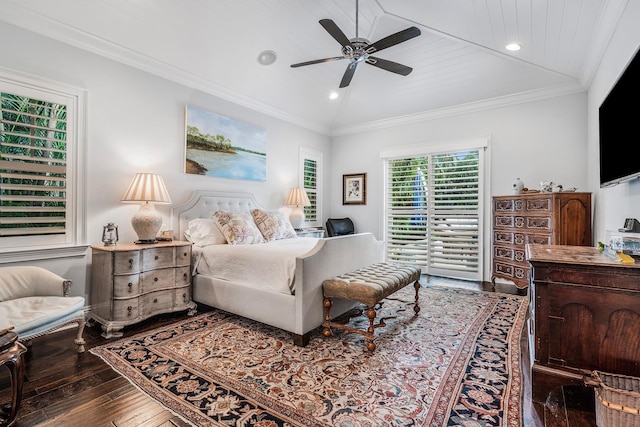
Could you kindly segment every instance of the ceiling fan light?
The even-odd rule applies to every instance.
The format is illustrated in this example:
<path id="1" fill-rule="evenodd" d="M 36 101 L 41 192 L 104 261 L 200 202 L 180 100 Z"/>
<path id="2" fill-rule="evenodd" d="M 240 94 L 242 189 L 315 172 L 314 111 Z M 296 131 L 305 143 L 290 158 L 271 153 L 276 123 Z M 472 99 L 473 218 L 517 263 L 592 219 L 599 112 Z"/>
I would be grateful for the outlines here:
<path id="1" fill-rule="evenodd" d="M 270 65 L 272 64 L 276 61 L 277 57 L 277 53 L 271 50 L 267 50 L 260 52 L 260 53 L 257 58 L 257 60 L 260 64 L 265 65 Z"/>
<path id="2" fill-rule="evenodd" d="M 521 49 L 521 45 L 517 43 L 510 43 L 506 45 L 505 48 L 510 51 L 517 51 Z"/>

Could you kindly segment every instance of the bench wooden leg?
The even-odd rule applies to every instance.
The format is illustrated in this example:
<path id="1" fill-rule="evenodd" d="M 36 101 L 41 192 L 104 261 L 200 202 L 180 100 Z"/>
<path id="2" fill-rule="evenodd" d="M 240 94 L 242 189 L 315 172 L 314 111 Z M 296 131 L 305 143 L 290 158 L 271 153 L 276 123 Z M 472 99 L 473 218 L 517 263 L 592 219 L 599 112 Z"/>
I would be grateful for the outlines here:
<path id="1" fill-rule="evenodd" d="M 420 310 L 419 303 L 419 292 L 421 285 L 417 279 L 414 284 L 415 294 L 415 300 L 414 309 L 415 315 L 419 315 L 418 314 Z"/>
<path id="2" fill-rule="evenodd" d="M 374 342 L 374 336 L 376 311 L 373 306 L 369 306 L 367 310 L 367 316 L 369 319 L 369 323 L 368 334 L 365 335 L 367 342 L 366 346 L 368 351 L 372 352 L 375 350 L 376 346 Z"/>
<path id="3" fill-rule="evenodd" d="M 329 337 L 332 335 L 331 328 L 331 324 L 330 309 L 332 304 L 330 299 L 328 298 L 324 298 L 324 302 L 323 304 L 325 312 L 325 320 L 323 324 L 323 334 L 325 337 Z"/>

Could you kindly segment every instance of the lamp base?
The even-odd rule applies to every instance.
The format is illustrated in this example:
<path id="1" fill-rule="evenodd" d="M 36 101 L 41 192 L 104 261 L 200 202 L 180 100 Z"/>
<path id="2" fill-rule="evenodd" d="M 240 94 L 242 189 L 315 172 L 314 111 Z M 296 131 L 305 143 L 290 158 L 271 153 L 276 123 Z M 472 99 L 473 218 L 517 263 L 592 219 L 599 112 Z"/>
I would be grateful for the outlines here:
<path id="1" fill-rule="evenodd" d="M 290 214 L 289 218 L 290 222 L 294 229 L 294 230 L 298 230 L 298 231 L 302 229 L 302 226 L 305 220 L 305 215 L 303 209 L 300 207 L 295 207 L 291 213 Z"/>
<path id="2" fill-rule="evenodd" d="M 157 243 L 156 237 L 162 225 L 162 217 L 155 209 L 154 205 L 148 202 L 141 205 L 139 211 L 132 217 L 131 222 L 132 226 L 138 237 L 138 241 L 135 242 L 141 244 Z"/>
<path id="3" fill-rule="evenodd" d="M 153 239 L 149 240 L 138 240 L 134 241 L 134 244 L 151 244 L 158 243 L 158 240 L 156 239 Z"/>

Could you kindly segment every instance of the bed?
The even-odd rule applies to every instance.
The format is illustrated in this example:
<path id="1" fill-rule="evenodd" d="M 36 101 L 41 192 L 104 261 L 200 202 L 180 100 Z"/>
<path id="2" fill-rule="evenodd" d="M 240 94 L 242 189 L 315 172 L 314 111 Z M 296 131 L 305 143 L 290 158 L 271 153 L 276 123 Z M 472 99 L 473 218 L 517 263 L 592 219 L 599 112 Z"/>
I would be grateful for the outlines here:
<path id="1" fill-rule="evenodd" d="M 324 319 L 322 285 L 323 280 L 382 261 L 384 257 L 384 244 L 368 232 L 328 238 L 298 237 L 248 245 L 209 244 L 205 246 L 193 245 L 193 297 L 194 301 L 267 324 L 291 332 L 294 344 L 303 346 L 308 343 L 310 332 L 320 326 Z M 189 200 L 173 209 L 174 230 L 178 239 L 183 239 L 191 224 L 197 219 L 210 219 L 213 213 L 220 211 L 249 213 L 255 209 L 263 209 L 251 193 L 208 191 L 197 190 L 193 193 Z M 287 270 L 279 273 L 283 278 L 281 283 L 269 276 L 272 283 L 267 283 L 266 274 L 257 279 L 242 275 L 243 271 L 249 273 L 260 267 L 256 264 L 259 259 L 267 260 L 269 267 L 281 262 Z M 247 261 L 238 261 L 241 255 L 227 254 L 227 261 L 218 262 L 217 265 L 237 264 L 230 269 L 238 274 L 230 278 L 215 273 L 216 259 L 222 259 L 222 252 L 246 249 L 235 246 L 250 246 Z M 332 307 L 332 316 L 338 316 L 353 307 L 353 301 L 337 300 Z M 210 255 L 203 265 L 204 251 L 217 251 L 217 255 Z M 282 260 L 277 259 L 282 254 Z"/>

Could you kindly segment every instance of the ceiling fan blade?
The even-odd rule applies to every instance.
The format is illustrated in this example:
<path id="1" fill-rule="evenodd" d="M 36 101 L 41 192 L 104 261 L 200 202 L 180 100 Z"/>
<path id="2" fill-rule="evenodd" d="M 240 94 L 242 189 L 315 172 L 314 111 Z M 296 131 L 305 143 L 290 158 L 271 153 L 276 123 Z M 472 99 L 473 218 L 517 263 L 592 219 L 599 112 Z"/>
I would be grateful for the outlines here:
<path id="1" fill-rule="evenodd" d="M 367 53 L 371 53 L 382 50 L 410 39 L 419 36 L 421 33 L 420 29 L 414 26 L 393 34 L 377 41 L 371 44 L 367 49 Z"/>
<path id="2" fill-rule="evenodd" d="M 349 64 L 344 74 L 339 87 L 342 88 L 347 87 L 350 83 L 352 79 L 355 72 L 357 66 L 357 62 L 352 62 L 354 63 Z"/>
<path id="3" fill-rule="evenodd" d="M 380 58 L 369 56 L 366 62 L 369 64 L 388 71 L 405 76 L 411 73 L 413 69 L 410 67 L 391 61 Z"/>
<path id="4" fill-rule="evenodd" d="M 341 60 L 347 58 L 343 56 L 339 56 L 341 57 L 331 57 L 327 58 L 308 61 L 294 64 L 293 63 L 290 67 L 294 68 L 309 65 L 321 63 L 328 62 L 336 60 Z"/>
<path id="5" fill-rule="evenodd" d="M 331 36 L 343 46 L 351 46 L 351 42 L 335 23 L 335 22 L 330 19 L 323 19 L 319 21 L 319 22 Z"/>

